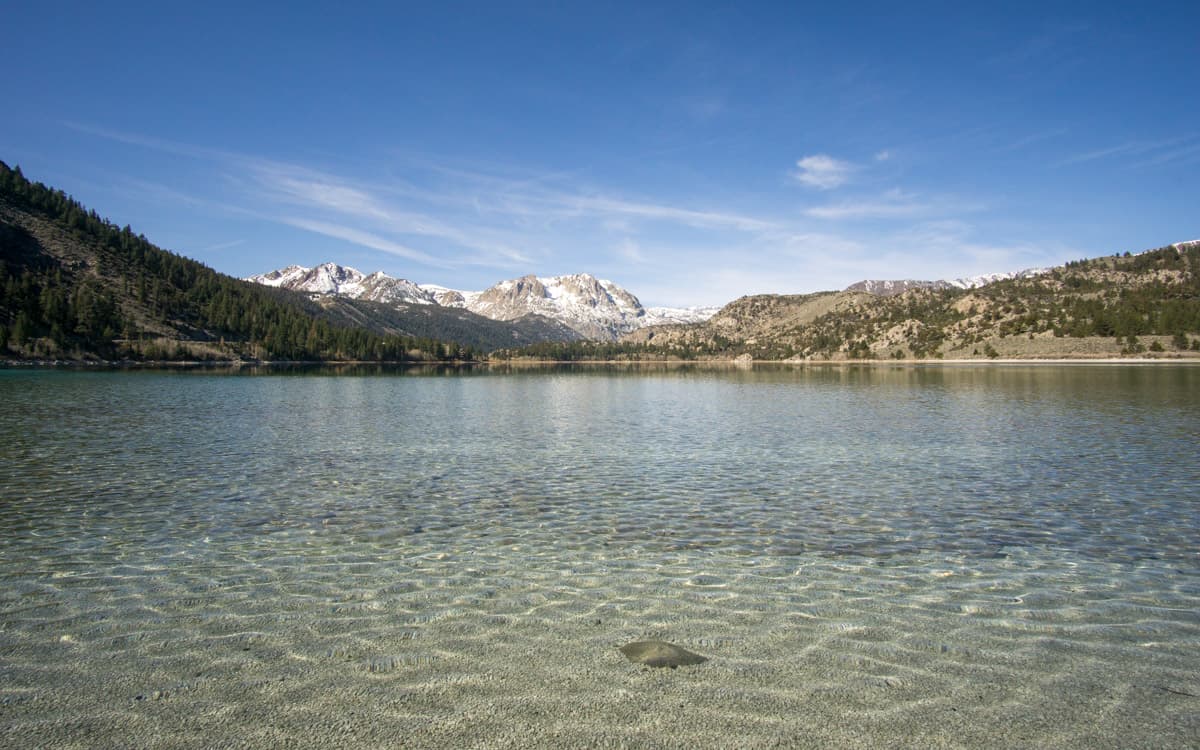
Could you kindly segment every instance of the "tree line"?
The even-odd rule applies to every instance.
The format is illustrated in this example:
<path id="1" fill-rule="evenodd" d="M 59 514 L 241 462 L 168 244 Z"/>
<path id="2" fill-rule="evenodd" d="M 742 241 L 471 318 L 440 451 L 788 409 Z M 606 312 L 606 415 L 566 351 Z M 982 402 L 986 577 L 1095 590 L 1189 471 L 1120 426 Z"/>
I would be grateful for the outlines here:
<path id="1" fill-rule="evenodd" d="M 0 162 L 0 207 L 7 205 L 18 218 L 0 224 L 0 354 L 145 359 L 192 359 L 200 350 L 205 356 L 304 361 L 347 360 L 394 362 L 468 360 L 482 356 L 471 347 L 419 337 L 377 334 L 363 328 L 334 324 L 322 317 L 320 307 L 301 294 L 265 287 L 221 274 L 196 261 L 159 248 L 127 226 L 118 227 L 60 191 L 26 179 L 19 169 Z M 52 224 L 73 245 L 72 254 L 85 262 L 66 264 L 45 249 L 46 232 L 19 219 L 21 213 Z"/>

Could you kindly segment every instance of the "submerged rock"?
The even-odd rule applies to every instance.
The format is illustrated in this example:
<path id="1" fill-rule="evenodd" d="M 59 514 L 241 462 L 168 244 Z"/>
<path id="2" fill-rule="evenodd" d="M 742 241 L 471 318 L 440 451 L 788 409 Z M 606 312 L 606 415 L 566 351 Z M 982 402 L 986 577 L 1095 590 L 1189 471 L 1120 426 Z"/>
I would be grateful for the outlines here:
<path id="1" fill-rule="evenodd" d="M 618 649 L 632 662 L 642 664 L 652 667 L 669 667 L 674 669 L 680 666 L 696 665 L 708 661 L 705 657 L 664 641 L 639 641 L 626 644 Z"/>

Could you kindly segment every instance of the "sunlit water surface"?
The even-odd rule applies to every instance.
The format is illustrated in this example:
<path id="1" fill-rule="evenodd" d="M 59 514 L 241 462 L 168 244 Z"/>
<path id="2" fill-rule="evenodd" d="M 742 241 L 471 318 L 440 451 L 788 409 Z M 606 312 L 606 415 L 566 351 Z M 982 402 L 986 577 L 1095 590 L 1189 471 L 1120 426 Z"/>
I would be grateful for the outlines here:
<path id="1" fill-rule="evenodd" d="M 279 372 L 0 372 L 0 745 L 17 746 L 609 746 L 781 745 L 1184 747 L 1200 745 L 1200 368 L 1183 366 L 976 367 L 913 368 L 593 368 L 491 371 L 353 369 Z M 704 665 L 671 671 L 629 665 L 615 647 L 643 637 L 668 639 L 710 657 Z"/>

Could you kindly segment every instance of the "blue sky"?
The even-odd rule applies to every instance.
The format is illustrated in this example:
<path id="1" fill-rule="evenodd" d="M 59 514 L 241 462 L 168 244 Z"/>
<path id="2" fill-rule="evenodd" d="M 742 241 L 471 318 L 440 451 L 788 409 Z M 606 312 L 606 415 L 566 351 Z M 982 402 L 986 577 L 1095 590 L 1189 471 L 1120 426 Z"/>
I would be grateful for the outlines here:
<path id="1" fill-rule="evenodd" d="M 622 284 L 648 304 L 720 304 L 749 293 L 799 293 L 839 288 L 864 278 L 944 278 L 1043 265 L 1200 238 L 1200 4 L 1194 2 L 1100 3 L 746 3 L 355 3 L 351 4 L 145 3 L 9 3 L 3 9 L 6 68 L 0 158 L 167 248 L 237 276 L 328 261 L 462 289 L 481 289 L 501 279 L 587 271 Z"/>

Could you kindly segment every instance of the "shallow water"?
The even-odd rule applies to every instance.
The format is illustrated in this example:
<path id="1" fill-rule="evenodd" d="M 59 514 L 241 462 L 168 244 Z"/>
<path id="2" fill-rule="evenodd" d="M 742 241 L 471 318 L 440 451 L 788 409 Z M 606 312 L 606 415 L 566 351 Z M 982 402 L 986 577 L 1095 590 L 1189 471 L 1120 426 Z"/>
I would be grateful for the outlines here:
<path id="1" fill-rule="evenodd" d="M 1077 366 L 835 368 L 572 368 L 517 370 L 327 370 L 274 373 L 0 371 L 0 745 L 189 747 L 287 745 L 535 746 L 966 746 L 1189 747 L 1200 743 L 1200 369 L 1195 366 Z M 626 663 L 615 647 L 644 637 L 671 640 L 710 657 L 698 667 L 653 671 Z"/>

